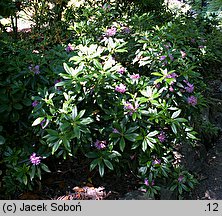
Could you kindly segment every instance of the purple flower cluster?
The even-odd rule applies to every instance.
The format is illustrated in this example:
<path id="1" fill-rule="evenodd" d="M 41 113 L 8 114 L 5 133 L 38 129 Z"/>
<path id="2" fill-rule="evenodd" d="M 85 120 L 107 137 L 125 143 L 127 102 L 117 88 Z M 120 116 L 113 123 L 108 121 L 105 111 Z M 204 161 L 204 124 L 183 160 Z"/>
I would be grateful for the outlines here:
<path id="1" fill-rule="evenodd" d="M 130 34 L 131 31 L 130 28 L 126 27 L 124 27 L 122 31 L 124 34 Z"/>
<path id="2" fill-rule="evenodd" d="M 189 96 L 187 100 L 188 104 L 189 104 L 193 106 L 195 106 L 197 103 L 197 98 L 194 96 L 190 96 L 190 98 Z"/>
<path id="3" fill-rule="evenodd" d="M 173 72 L 173 73 L 167 75 L 166 78 L 174 78 L 174 79 L 178 77 L 178 75 L 177 74 Z"/>
<path id="4" fill-rule="evenodd" d="M 112 26 L 111 28 L 107 29 L 106 34 L 105 35 L 109 37 L 114 36 L 115 35 L 117 30 L 116 27 Z"/>
<path id="5" fill-rule="evenodd" d="M 157 165 L 161 164 L 161 159 L 155 159 L 152 163 L 152 165 Z"/>
<path id="6" fill-rule="evenodd" d="M 65 49 L 67 53 L 68 53 L 74 50 L 74 48 L 72 44 L 71 46 L 70 42 Z"/>
<path id="7" fill-rule="evenodd" d="M 144 179 L 144 183 L 146 186 L 150 186 L 149 182 L 147 178 Z M 154 180 L 152 180 L 151 186 L 154 186 L 155 184 Z"/>
<path id="8" fill-rule="evenodd" d="M 137 80 L 141 77 L 140 76 L 139 74 L 132 74 L 134 75 L 130 75 L 130 78 L 133 80 Z"/>
<path id="9" fill-rule="evenodd" d="M 34 107 L 38 105 L 38 101 L 35 100 L 32 104 L 33 108 Z"/>
<path id="10" fill-rule="evenodd" d="M 96 140 L 96 142 L 94 144 L 95 147 L 100 150 L 106 148 L 107 143 L 105 142 L 107 141 L 102 141 Z"/>
<path id="11" fill-rule="evenodd" d="M 164 55 L 162 56 L 160 56 L 160 61 L 162 61 L 166 59 L 166 56 Z"/>
<path id="12" fill-rule="evenodd" d="M 184 178 L 183 174 L 182 176 L 181 174 L 178 178 L 178 182 L 182 182 Z"/>
<path id="13" fill-rule="evenodd" d="M 174 58 L 172 54 L 169 54 L 169 57 L 171 61 L 174 61 Z"/>
<path id="14" fill-rule="evenodd" d="M 126 91 L 126 86 L 125 85 L 121 83 L 120 85 L 116 86 L 115 91 L 119 92 L 120 93 L 125 93 Z"/>
<path id="15" fill-rule="evenodd" d="M 30 157 L 30 162 L 34 165 L 39 165 L 41 162 L 41 157 L 40 156 L 38 157 L 37 158 L 36 153 L 33 153 Z"/>
<path id="16" fill-rule="evenodd" d="M 129 102 L 126 102 L 124 105 L 124 109 L 130 112 L 128 113 L 131 115 L 135 112 L 136 112 L 139 106 L 138 102 L 136 100 L 135 105 L 134 107 L 133 104 Z"/>
<path id="17" fill-rule="evenodd" d="M 166 136 L 164 132 L 162 131 L 158 136 L 157 134 L 157 138 L 158 138 L 160 142 L 164 142 L 166 138 Z"/>
<path id="18" fill-rule="evenodd" d="M 40 73 L 40 66 L 38 65 L 34 66 L 32 63 L 29 67 L 29 70 L 35 74 L 36 74 L 36 75 Z"/>
<path id="19" fill-rule="evenodd" d="M 174 90 L 173 86 L 170 86 L 169 89 L 170 92 L 174 92 Z"/>
<path id="20" fill-rule="evenodd" d="M 194 91 L 194 85 L 190 83 L 186 80 L 183 81 L 188 85 L 185 87 L 186 92 L 191 93 Z"/>
<path id="21" fill-rule="evenodd" d="M 124 67 L 120 67 L 117 71 L 120 75 L 121 74 L 125 73 L 126 69 Z"/>
<path id="22" fill-rule="evenodd" d="M 184 58 L 187 56 L 186 52 L 185 52 L 181 50 L 180 53 L 181 53 L 181 57 Z"/>
<path id="23" fill-rule="evenodd" d="M 115 127 L 113 130 L 113 133 L 119 134 L 120 133 Z"/>

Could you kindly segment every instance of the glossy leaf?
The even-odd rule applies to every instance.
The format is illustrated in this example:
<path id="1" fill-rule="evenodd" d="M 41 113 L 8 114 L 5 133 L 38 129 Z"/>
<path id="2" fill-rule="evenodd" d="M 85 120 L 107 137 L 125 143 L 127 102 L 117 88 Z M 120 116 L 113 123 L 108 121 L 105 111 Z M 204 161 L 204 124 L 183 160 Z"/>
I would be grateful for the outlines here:
<path id="1" fill-rule="evenodd" d="M 103 159 L 104 162 L 107 167 L 111 170 L 115 169 L 114 168 L 112 164 L 109 160 Z"/>
<path id="2" fill-rule="evenodd" d="M 39 124 L 43 121 L 44 117 L 39 117 L 33 122 L 32 126 L 35 126 Z"/>

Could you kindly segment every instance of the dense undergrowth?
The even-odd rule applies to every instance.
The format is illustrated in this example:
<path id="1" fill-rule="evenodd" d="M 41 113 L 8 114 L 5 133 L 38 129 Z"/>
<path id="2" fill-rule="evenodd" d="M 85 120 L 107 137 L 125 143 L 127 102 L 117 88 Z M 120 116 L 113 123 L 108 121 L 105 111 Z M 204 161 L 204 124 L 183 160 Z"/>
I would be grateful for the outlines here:
<path id="1" fill-rule="evenodd" d="M 158 199 L 161 188 L 166 188 L 172 191 L 180 198 L 191 191 L 197 183 L 195 173 L 191 173 L 184 164 L 177 160 L 174 153 L 178 146 L 191 145 L 194 151 L 201 141 L 201 133 L 209 133 L 208 128 L 199 126 L 205 123 L 201 115 L 202 109 L 208 105 L 206 79 L 210 76 L 206 68 L 210 65 L 219 65 L 221 61 L 221 32 L 216 21 L 200 14 L 185 14 L 168 10 L 166 6 L 160 7 L 163 1 L 153 1 L 153 7 L 143 7 L 138 3 L 125 5 L 125 1 L 118 4 L 114 2 L 108 3 L 100 1 L 92 3 L 86 1 L 80 6 L 62 6 L 63 14 L 58 23 L 52 22 L 45 25 L 47 10 L 39 3 L 35 5 L 46 10 L 44 16 L 35 16 L 37 24 L 30 33 L 18 33 L 16 40 L 5 32 L 1 33 L 1 54 L 0 103 L 1 135 L 0 158 L 2 182 L 1 190 L 7 199 L 16 192 L 30 190 L 40 184 L 42 173 L 51 171 L 47 168 L 53 160 L 57 159 L 62 161 L 80 157 L 89 162 L 88 166 L 89 172 L 95 170 L 101 177 L 105 177 L 107 172 L 112 172 L 114 177 L 132 171 L 140 180 L 140 187 L 146 190 L 148 196 Z"/>

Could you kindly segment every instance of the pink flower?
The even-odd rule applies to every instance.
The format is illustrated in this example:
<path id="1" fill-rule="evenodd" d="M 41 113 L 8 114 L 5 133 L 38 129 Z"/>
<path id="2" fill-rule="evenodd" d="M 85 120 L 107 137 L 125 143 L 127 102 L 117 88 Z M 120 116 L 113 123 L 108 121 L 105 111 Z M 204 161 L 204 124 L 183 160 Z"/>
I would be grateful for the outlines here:
<path id="1" fill-rule="evenodd" d="M 112 133 L 115 133 L 119 134 L 120 132 L 116 129 L 114 128 Z"/>
<path id="2" fill-rule="evenodd" d="M 122 31 L 124 34 L 129 34 L 131 31 L 128 27 L 124 27 Z"/>
<path id="3" fill-rule="evenodd" d="M 68 53 L 74 50 L 74 47 L 69 43 L 66 48 L 67 49 L 65 49 L 67 53 Z"/>
<path id="4" fill-rule="evenodd" d="M 39 65 L 34 66 L 34 65 L 31 64 L 29 67 L 29 70 L 33 72 L 33 73 L 37 75 L 37 74 L 41 73 L 40 72 L 39 68 L 40 69 Z"/>
<path id="5" fill-rule="evenodd" d="M 183 81 L 188 85 L 185 87 L 186 92 L 191 93 L 194 91 L 194 85 L 190 83 L 186 80 Z"/>
<path id="6" fill-rule="evenodd" d="M 162 61 L 166 59 L 166 56 L 164 55 L 160 57 L 160 61 Z"/>
<path id="7" fill-rule="evenodd" d="M 162 164 L 161 163 L 161 159 L 156 159 L 151 163 L 154 165 Z"/>
<path id="8" fill-rule="evenodd" d="M 150 186 L 149 183 L 148 179 L 146 178 L 144 179 L 144 183 L 146 186 Z M 151 186 L 154 186 L 155 182 L 154 184 L 154 180 L 152 180 Z"/>
<path id="9" fill-rule="evenodd" d="M 125 85 L 121 83 L 119 86 L 116 86 L 115 90 L 120 93 L 125 93 L 126 91 L 126 86 Z"/>
<path id="10" fill-rule="evenodd" d="M 111 28 L 107 29 L 106 34 L 106 36 L 110 37 L 115 35 L 117 30 L 116 31 L 116 27 L 112 26 Z"/>
<path id="11" fill-rule="evenodd" d="M 170 92 L 174 92 L 174 88 L 171 86 L 170 85 L 169 90 Z"/>
<path id="12" fill-rule="evenodd" d="M 195 106 L 197 103 L 197 98 L 194 96 L 190 96 L 190 98 L 189 96 L 187 100 L 188 104 L 189 104 L 193 106 Z"/>
<path id="13" fill-rule="evenodd" d="M 133 104 L 129 103 L 131 102 L 126 102 L 124 105 L 124 109 L 130 112 L 128 113 L 131 115 L 135 112 L 136 112 L 139 106 L 138 102 L 136 100 L 134 107 Z"/>
<path id="14" fill-rule="evenodd" d="M 36 153 L 33 153 L 30 157 L 30 162 L 34 165 L 39 165 L 41 162 L 41 157 L 40 156 L 38 157 L 37 158 Z"/>
<path id="15" fill-rule="evenodd" d="M 169 57 L 171 61 L 174 61 L 174 58 L 172 54 L 169 54 Z"/>
<path id="16" fill-rule="evenodd" d="M 180 175 L 178 178 L 178 182 L 182 182 L 182 181 L 184 178 L 184 176 Z"/>
<path id="17" fill-rule="evenodd" d="M 135 109 L 134 108 L 134 107 L 130 102 L 126 102 L 124 106 L 124 109 L 131 110 Z"/>
<path id="18" fill-rule="evenodd" d="M 107 148 L 106 147 L 106 141 L 102 141 L 96 140 L 96 142 L 94 144 L 95 147 L 100 150 L 101 149 Z"/>
<path id="19" fill-rule="evenodd" d="M 183 59 L 184 58 L 187 56 L 186 52 L 185 52 L 181 50 L 180 52 Z"/>
<path id="20" fill-rule="evenodd" d="M 125 73 L 126 69 L 123 67 L 121 67 L 116 71 L 121 74 Z"/>
<path id="21" fill-rule="evenodd" d="M 139 74 L 132 74 L 134 75 L 130 75 L 130 78 L 133 80 L 137 80 L 141 77 L 140 76 Z"/>
<path id="22" fill-rule="evenodd" d="M 173 73 L 167 75 L 166 78 L 177 78 L 179 76 L 177 74 L 173 72 Z"/>
<path id="23" fill-rule="evenodd" d="M 32 104 L 33 108 L 34 107 L 38 105 L 38 101 L 35 100 Z"/>
<path id="24" fill-rule="evenodd" d="M 157 134 L 157 138 L 158 138 L 160 142 L 164 142 L 166 138 L 166 136 L 164 132 L 162 131 L 158 136 Z"/>

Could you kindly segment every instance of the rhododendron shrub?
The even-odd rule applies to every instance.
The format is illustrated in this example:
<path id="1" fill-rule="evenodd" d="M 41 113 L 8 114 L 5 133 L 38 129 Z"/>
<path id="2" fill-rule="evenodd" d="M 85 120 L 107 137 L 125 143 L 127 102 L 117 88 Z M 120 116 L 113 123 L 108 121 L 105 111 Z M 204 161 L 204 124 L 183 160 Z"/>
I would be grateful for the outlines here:
<path id="1" fill-rule="evenodd" d="M 184 48 L 180 43 L 186 43 L 186 41 L 174 42 L 165 32 L 169 30 L 167 25 L 161 28 L 153 27 L 149 32 L 132 28 L 125 34 L 118 23 L 112 23 L 102 31 L 97 43 L 74 44 L 71 58 L 63 65 L 65 72 L 59 74 L 60 82 L 56 83 L 54 88 L 49 89 L 43 88 L 39 91 L 39 95 L 33 97 L 34 103 L 39 104 L 39 108 L 33 110 L 34 126 L 38 128 L 42 138 L 50 150 L 52 155 L 63 156 L 63 158 L 78 156 L 80 152 L 91 160 L 90 170 L 98 170 L 99 176 L 104 176 L 110 169 L 112 172 L 130 169 L 141 179 L 141 187 L 151 196 L 159 193 L 161 187 L 167 187 L 181 195 L 185 191 L 191 190 L 196 182 L 194 177 L 182 164 L 177 163 L 173 151 L 179 145 L 190 144 L 194 149 L 198 141 L 197 134 L 193 127 L 193 113 L 197 112 L 205 104 L 198 85 L 201 81 L 197 79 L 201 75 L 194 71 L 200 61 L 190 61 L 194 58 L 200 58 L 201 52 L 197 49 Z M 44 118 L 46 122 L 43 130 L 41 123 Z"/>
<path id="2" fill-rule="evenodd" d="M 159 12 L 157 19 L 156 14 L 148 13 L 144 14 L 138 13 L 127 13 L 118 10 L 118 5 L 98 2 L 94 2 L 90 5 L 84 0 L 84 5 L 77 8 L 73 7 L 68 8 L 64 14 L 70 37 L 57 46 L 47 48 L 47 41 L 40 42 L 29 52 L 25 49 L 16 56 L 13 49 L 7 52 L 15 65 L 11 70 L 16 73 L 13 77 L 12 83 L 8 85 L 9 78 L 0 83 L 5 89 L 0 96 L 4 103 L 1 107 L 1 115 L 7 123 L 6 113 L 12 113 L 11 117 L 19 126 L 20 134 L 24 134 L 19 142 L 15 142 L 10 146 L 5 147 L 3 159 L 8 171 L 4 178 L 4 184 L 12 191 L 18 189 L 18 184 L 30 189 L 37 183 L 40 185 L 42 171 L 50 172 L 47 165 L 51 166 L 53 160 L 58 159 L 62 162 L 67 159 L 77 158 L 87 163 L 89 171 L 104 177 L 109 173 L 116 177 L 120 174 L 132 173 L 138 178 L 139 186 L 151 197 L 159 198 L 162 189 L 172 190 L 180 199 L 183 194 L 192 190 L 196 183 L 195 176 L 178 157 L 182 148 L 190 148 L 195 151 L 200 141 L 197 131 L 201 108 L 206 105 L 204 97 L 205 85 L 202 78 L 203 63 L 210 57 L 214 56 L 211 48 L 208 44 L 208 40 L 204 23 L 199 26 L 193 17 L 180 16 L 174 17 L 173 14 Z M 11 91 L 13 100 L 7 100 L 5 95 Z M 21 92 L 27 101 L 18 96 L 17 92 Z M 29 107 L 20 114 L 23 107 L 24 103 Z"/>

